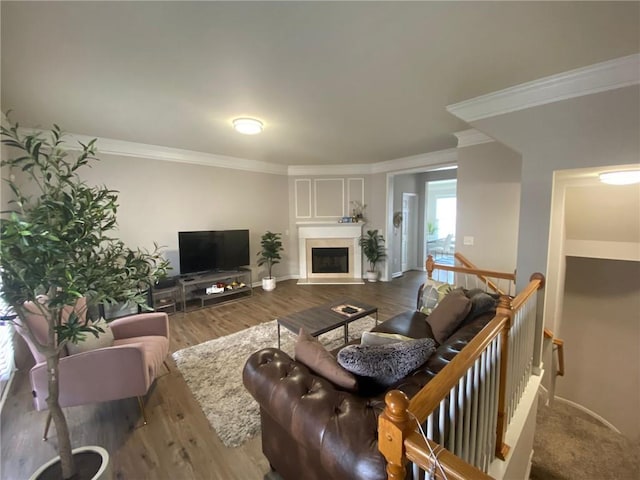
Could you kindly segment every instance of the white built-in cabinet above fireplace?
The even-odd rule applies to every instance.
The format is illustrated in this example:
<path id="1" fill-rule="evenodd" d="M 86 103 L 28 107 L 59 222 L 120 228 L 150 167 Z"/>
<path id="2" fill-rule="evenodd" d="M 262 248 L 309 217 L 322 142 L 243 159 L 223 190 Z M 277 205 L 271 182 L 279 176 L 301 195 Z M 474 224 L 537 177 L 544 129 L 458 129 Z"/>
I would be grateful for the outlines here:
<path id="1" fill-rule="evenodd" d="M 363 223 L 339 223 L 335 222 L 297 222 L 299 249 L 299 283 L 362 283 L 362 256 L 359 241 L 362 234 Z M 348 249 L 348 273 L 317 273 L 312 270 L 312 252 L 314 248 L 331 248 Z"/>

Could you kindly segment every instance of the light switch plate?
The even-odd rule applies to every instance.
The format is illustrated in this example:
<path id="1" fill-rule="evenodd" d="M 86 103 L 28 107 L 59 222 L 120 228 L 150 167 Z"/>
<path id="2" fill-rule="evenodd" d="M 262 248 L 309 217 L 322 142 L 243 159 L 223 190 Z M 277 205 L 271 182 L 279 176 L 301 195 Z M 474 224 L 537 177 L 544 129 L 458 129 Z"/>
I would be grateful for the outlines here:
<path id="1" fill-rule="evenodd" d="M 464 236 L 463 239 L 463 244 L 469 246 L 473 246 L 474 244 L 474 237 L 472 236 Z"/>

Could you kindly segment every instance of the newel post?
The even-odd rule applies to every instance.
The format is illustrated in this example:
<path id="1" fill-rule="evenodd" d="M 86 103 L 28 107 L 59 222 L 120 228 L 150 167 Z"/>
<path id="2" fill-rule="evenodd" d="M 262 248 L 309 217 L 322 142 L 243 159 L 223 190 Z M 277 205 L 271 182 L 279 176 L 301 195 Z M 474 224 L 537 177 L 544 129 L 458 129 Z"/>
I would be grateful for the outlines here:
<path id="1" fill-rule="evenodd" d="M 385 408 L 378 420 L 378 440 L 379 450 L 385 458 L 387 463 L 386 469 L 388 480 L 404 480 L 406 473 L 405 465 L 406 461 L 404 446 L 404 441 L 405 437 L 412 429 L 413 420 L 410 416 L 408 411 L 409 401 L 408 397 L 402 392 L 398 390 L 392 390 L 385 395 Z"/>
<path id="2" fill-rule="evenodd" d="M 433 276 L 433 272 L 435 268 L 435 262 L 433 256 L 429 254 L 425 263 L 426 268 L 427 272 L 427 278 L 432 280 Z"/>
<path id="3" fill-rule="evenodd" d="M 498 407 L 496 433 L 496 457 L 502 460 L 505 460 L 510 447 L 504 441 L 506 429 L 506 399 L 508 383 L 509 347 L 509 340 L 510 330 L 513 319 L 513 312 L 511 298 L 507 295 L 501 295 L 496 312 L 497 315 L 503 315 L 507 317 L 507 321 L 504 326 L 501 336 L 500 378 L 498 398 Z"/>

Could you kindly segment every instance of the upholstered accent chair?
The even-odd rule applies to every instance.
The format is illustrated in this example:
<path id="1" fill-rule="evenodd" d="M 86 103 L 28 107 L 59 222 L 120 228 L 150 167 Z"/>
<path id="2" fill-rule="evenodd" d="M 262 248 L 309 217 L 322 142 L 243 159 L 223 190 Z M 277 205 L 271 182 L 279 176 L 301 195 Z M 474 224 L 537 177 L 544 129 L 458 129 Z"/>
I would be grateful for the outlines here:
<path id="1" fill-rule="evenodd" d="M 107 337 L 107 346 L 93 343 L 93 336 L 89 333 L 86 341 L 73 346 L 75 352 L 70 354 L 71 345 L 61 355 L 59 366 L 59 402 L 62 407 L 67 407 L 137 397 L 143 420 L 147 423 L 143 399 L 160 371 L 169 349 L 169 330 L 167 313 L 153 312 L 128 316 L 109 322 L 107 332 L 101 335 Z M 28 335 L 23 326 L 16 329 L 26 342 L 35 360 L 35 365 L 29 370 L 35 408 L 39 411 L 47 408 L 48 384 L 46 359 Z M 46 343 L 48 331 L 47 321 L 35 304 L 28 302 L 24 304 L 23 322 L 27 322 L 38 343 Z M 86 299 L 80 299 L 74 309 L 81 320 L 86 318 Z M 51 418 L 49 414 L 46 422 L 44 435 L 46 439 Z M 63 314 L 63 322 L 71 313 L 70 306 Z"/>

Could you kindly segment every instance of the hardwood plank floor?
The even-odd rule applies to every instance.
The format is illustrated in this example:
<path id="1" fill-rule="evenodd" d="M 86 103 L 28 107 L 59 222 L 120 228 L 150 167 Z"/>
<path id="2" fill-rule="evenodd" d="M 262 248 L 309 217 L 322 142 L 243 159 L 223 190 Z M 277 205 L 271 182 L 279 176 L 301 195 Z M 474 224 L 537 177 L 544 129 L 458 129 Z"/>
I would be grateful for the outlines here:
<path id="1" fill-rule="evenodd" d="M 268 463 L 262 454 L 260 437 L 256 437 L 239 448 L 226 448 L 219 440 L 169 356 L 167 360 L 169 371 L 158 379 L 146 397 L 149 424 L 143 427 L 136 399 L 128 399 L 65 409 L 74 446 L 97 445 L 105 447 L 111 454 L 114 477 L 120 479 L 164 479 L 259 480 L 270 471 Z M 236 302 L 170 316 L 171 335 L 170 348 L 171 352 L 215 338 L 227 335 L 290 313 L 324 303 L 340 297 L 350 297 L 378 306 L 381 321 L 415 306 L 417 288 L 425 279 L 425 272 L 407 272 L 404 276 L 389 282 L 368 283 L 364 285 L 297 285 L 295 280 L 279 282 L 275 291 L 267 292 L 255 287 L 253 296 Z M 27 369 L 17 372 L 1 416 L 1 453 L 0 478 L 15 480 L 28 478 L 37 467 L 56 454 L 57 442 L 53 425 L 47 442 L 41 440 L 46 413 L 33 410 Z"/>

